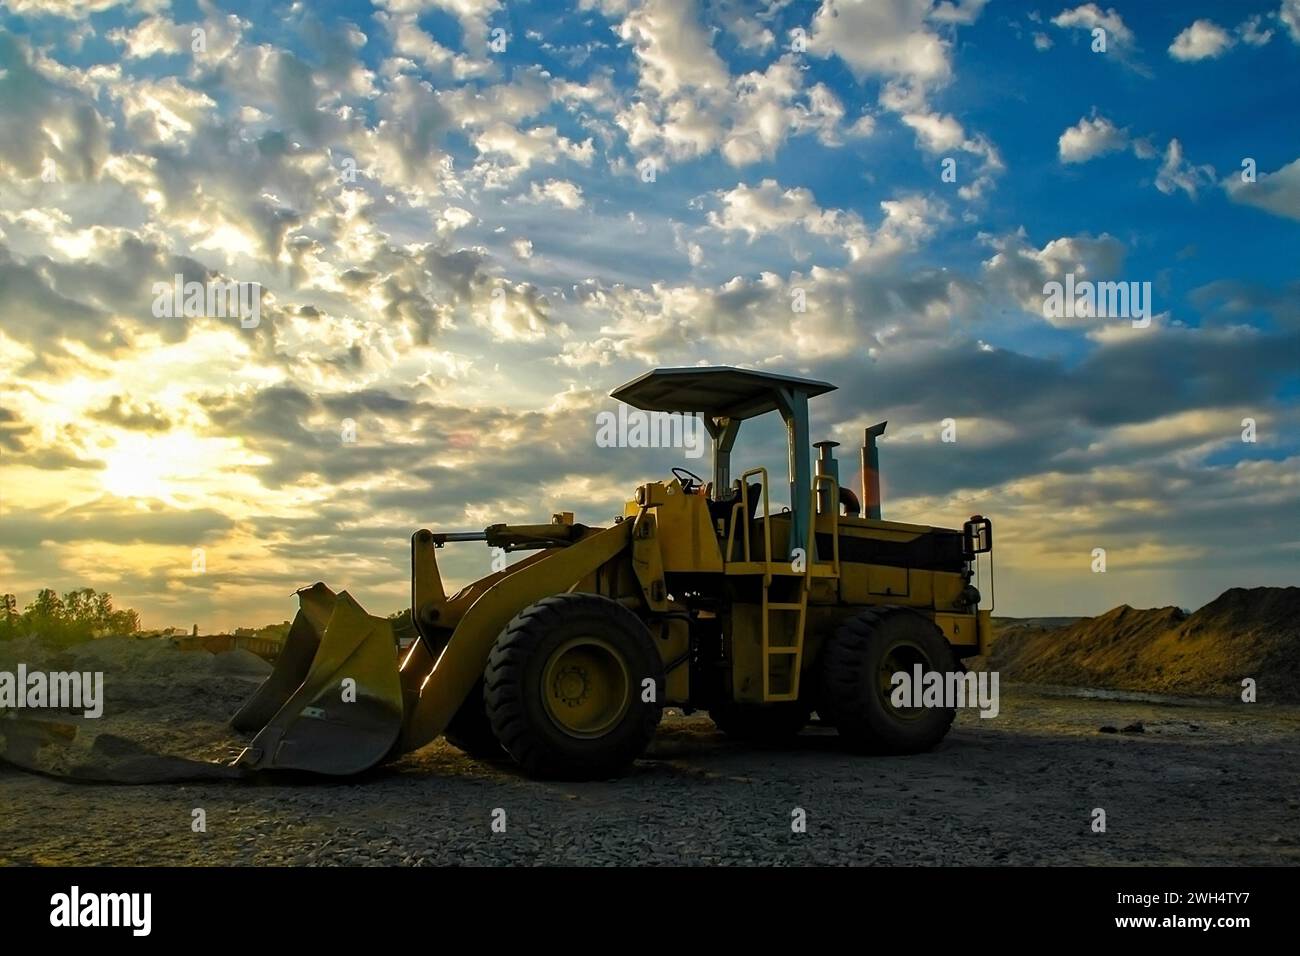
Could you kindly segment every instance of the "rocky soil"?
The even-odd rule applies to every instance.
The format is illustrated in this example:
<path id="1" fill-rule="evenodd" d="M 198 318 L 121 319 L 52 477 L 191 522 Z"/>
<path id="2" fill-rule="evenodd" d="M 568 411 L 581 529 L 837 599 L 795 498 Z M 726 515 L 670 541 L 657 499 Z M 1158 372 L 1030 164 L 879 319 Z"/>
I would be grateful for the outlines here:
<path id="1" fill-rule="evenodd" d="M 594 783 L 546 783 L 524 778 L 507 761 L 477 762 L 443 741 L 360 778 L 339 781 L 283 776 L 226 781 L 218 764 L 242 744 L 225 722 L 264 675 L 268 665 L 248 654 L 183 653 L 156 642 L 114 640 L 62 651 L 14 641 L 0 647 L 0 671 L 17 659 L 105 671 L 107 701 L 103 719 L 41 713 L 42 739 L 33 738 L 29 712 L 0 722 L 0 823 L 0 864 L 458 865 L 1181 864 L 1300 864 L 1300 708 L 1222 698 L 1205 702 L 1002 684 L 1000 716 L 988 720 L 964 711 L 946 741 L 933 753 L 903 758 L 862 757 L 843 752 L 832 729 L 815 725 L 786 747 L 766 748 L 729 742 L 704 715 L 668 714 L 648 755 L 622 778 Z M 126 785 L 85 781 L 157 779 L 182 773 L 191 781 Z M 1106 813 L 1106 832 L 1092 832 L 1095 808 Z M 184 757 L 172 765 L 149 754 Z"/>

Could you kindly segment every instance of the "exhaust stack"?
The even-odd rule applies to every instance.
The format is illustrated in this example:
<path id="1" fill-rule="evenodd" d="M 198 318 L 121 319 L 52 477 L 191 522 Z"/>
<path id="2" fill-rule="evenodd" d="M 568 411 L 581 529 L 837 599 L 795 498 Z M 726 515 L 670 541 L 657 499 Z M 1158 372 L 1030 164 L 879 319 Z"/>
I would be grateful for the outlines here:
<path id="1" fill-rule="evenodd" d="M 865 429 L 864 445 L 861 450 L 862 500 L 865 518 L 881 520 L 881 504 L 879 463 L 876 439 L 884 433 L 887 425 L 887 420 Z"/>
<path id="2" fill-rule="evenodd" d="M 833 478 L 837 488 L 839 484 L 839 472 L 838 463 L 834 458 L 832 449 L 839 446 L 838 442 L 827 440 L 814 443 L 813 447 L 818 450 L 818 456 L 815 462 L 815 477 L 829 476 Z M 819 514 L 829 514 L 838 511 L 839 503 L 831 501 L 831 488 L 825 484 L 817 483 L 817 510 Z"/>

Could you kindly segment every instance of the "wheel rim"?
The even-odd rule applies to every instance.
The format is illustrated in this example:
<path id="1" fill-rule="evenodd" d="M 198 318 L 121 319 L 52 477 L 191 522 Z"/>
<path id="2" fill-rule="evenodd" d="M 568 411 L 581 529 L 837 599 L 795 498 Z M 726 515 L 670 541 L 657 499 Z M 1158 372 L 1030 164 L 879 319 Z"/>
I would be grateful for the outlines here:
<path id="1" fill-rule="evenodd" d="M 599 637 L 579 637 L 566 642 L 552 654 L 545 668 L 542 697 L 548 716 L 561 731 L 576 738 L 600 737 L 618 723 L 630 705 L 630 679 L 624 658 L 610 643 Z"/>
<path id="2" fill-rule="evenodd" d="M 877 684 L 882 703 L 888 713 L 900 720 L 918 720 L 924 717 L 931 708 L 906 706 L 902 707 L 895 706 L 892 701 L 894 687 L 892 680 L 894 674 L 904 672 L 913 680 L 915 665 L 920 664 L 924 674 L 932 670 L 929 657 L 921 647 L 912 641 L 902 640 L 893 642 L 881 657 L 877 675 Z M 919 696 L 921 688 L 913 687 L 913 697 Z"/>

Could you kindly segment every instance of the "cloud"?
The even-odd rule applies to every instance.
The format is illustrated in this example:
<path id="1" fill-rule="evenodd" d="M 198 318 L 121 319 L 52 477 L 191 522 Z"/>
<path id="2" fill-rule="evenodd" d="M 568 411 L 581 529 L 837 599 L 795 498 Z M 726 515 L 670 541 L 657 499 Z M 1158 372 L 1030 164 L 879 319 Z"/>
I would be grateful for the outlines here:
<path id="1" fill-rule="evenodd" d="M 1052 24 L 1060 28 L 1071 28 L 1089 31 L 1100 28 L 1106 32 L 1108 41 L 1122 47 L 1132 46 L 1135 39 L 1134 35 L 1114 8 L 1109 8 L 1104 11 L 1095 3 L 1089 3 L 1063 11 L 1051 20 Z"/>
<path id="2" fill-rule="evenodd" d="M 128 3 L 136 12 L 153 13 L 166 9 L 170 5 L 170 0 L 7 0 L 6 5 L 13 14 L 31 16 L 54 16 L 70 19 L 84 19 L 95 13 L 101 13 Z"/>
<path id="3" fill-rule="evenodd" d="M 844 239 L 853 236 L 865 236 L 866 229 L 861 219 L 838 210 L 824 210 L 819 207 L 811 191 L 805 188 L 782 189 L 774 179 L 764 179 L 756 188 L 741 184 L 729 190 L 718 191 L 716 195 L 722 204 L 722 211 L 709 214 L 710 225 L 723 230 L 744 232 L 751 242 L 759 236 L 800 228 L 814 235 Z"/>
<path id="4" fill-rule="evenodd" d="M 392 13 L 378 12 L 374 16 L 385 28 L 392 40 L 392 52 L 409 58 L 437 76 L 448 76 L 456 80 L 461 80 L 494 75 L 495 65 L 486 55 L 486 50 L 480 46 L 477 55 L 451 49 L 438 42 L 434 37 L 420 28 L 416 13 L 396 10 Z M 391 66 L 398 67 L 394 61 Z"/>
<path id="5" fill-rule="evenodd" d="M 589 165 L 594 157 L 592 139 L 577 143 L 559 134 L 554 126 L 538 126 L 524 132 L 505 122 L 498 122 L 484 130 L 474 141 L 481 158 L 474 168 L 475 175 L 481 176 L 489 188 L 503 188 L 536 164 L 554 165 L 563 158 L 583 165 Z"/>
<path id="6" fill-rule="evenodd" d="M 1291 39 L 1296 43 L 1300 43 L 1300 0 L 1282 0 L 1277 16 L 1286 28 Z"/>
<path id="7" fill-rule="evenodd" d="M 694 2 L 690 0 L 650 0 L 627 15 L 617 29 L 621 38 L 632 44 L 634 53 L 640 65 L 640 84 L 660 97 L 669 96 L 685 89 L 722 89 L 727 85 L 729 75 L 726 66 L 714 50 L 708 34 L 700 25 Z"/>
<path id="8" fill-rule="evenodd" d="M 1076 125 L 1065 130 L 1058 139 L 1058 154 L 1062 163 L 1083 163 L 1106 153 L 1124 149 L 1128 141 L 1127 131 L 1119 129 L 1109 119 L 1095 114 L 1091 118 L 1082 117 Z"/>
<path id="9" fill-rule="evenodd" d="M 552 179 L 542 183 L 534 182 L 531 186 L 528 201 L 536 203 L 549 203 L 570 210 L 580 209 L 584 203 L 583 190 L 577 185 L 569 181 Z"/>
<path id="10" fill-rule="evenodd" d="M 130 28 L 118 28 L 108 32 L 107 37 L 110 41 L 124 47 L 122 55 L 130 60 L 143 59 L 159 54 L 168 55 L 177 54 L 190 49 L 192 40 L 192 27 L 179 24 L 163 16 L 152 16 L 142 20 Z"/>
<path id="11" fill-rule="evenodd" d="M 1217 58 L 1233 46 L 1235 42 L 1229 32 L 1209 19 L 1198 19 L 1182 31 L 1178 35 L 1168 49 L 1170 56 L 1181 61 L 1196 61 L 1208 58 Z"/>
<path id="12" fill-rule="evenodd" d="M 134 405 L 120 395 L 114 395 L 107 405 L 90 413 L 93 418 L 131 430 L 150 432 L 161 432 L 170 430 L 172 423 L 170 418 L 157 406 L 147 402 Z"/>
<path id="13" fill-rule="evenodd" d="M 869 76 L 904 79 L 920 84 L 944 84 L 951 75 L 950 44 L 926 24 L 932 9 L 930 0 L 898 0 L 884 4 L 867 0 L 824 0 L 813 19 L 808 52 L 820 56 L 837 55 L 860 80 Z M 959 10 L 949 3 L 941 8 L 949 13 L 946 22 L 970 22 L 952 17 Z M 977 14 L 982 4 L 966 4 L 964 8 Z"/>
<path id="14" fill-rule="evenodd" d="M 46 17 L 35 0 L 12 0 L 25 8 L 0 36 L 0 372 L 8 387 L 0 414 L 0 479 L 17 533 L 12 590 L 97 579 L 127 603 L 203 626 L 278 620 L 304 566 L 386 612 L 404 603 L 406 542 L 413 525 L 466 529 L 574 508 L 593 524 L 621 511 L 628 488 L 665 468 L 663 455 L 578 449 L 609 387 L 655 364 L 730 363 L 835 380 L 843 390 L 814 411 L 817 435 L 851 442 L 882 408 L 892 418 L 886 472 L 891 516 L 947 523 L 996 501 L 1009 553 L 1062 563 L 1060 529 L 1158 540 L 1177 556 L 1216 527 L 1216 550 L 1254 560 L 1296 497 L 1292 382 L 1299 324 L 1294 283 L 1254 284 L 1172 255 L 1159 229 L 1132 236 L 1104 217 L 1088 232 L 1054 230 L 1031 242 L 1055 209 L 1029 210 L 1031 230 L 982 237 L 989 251 L 970 256 L 976 212 L 951 206 L 935 157 L 958 158 L 959 198 L 976 202 L 1003 168 L 991 134 L 1005 127 L 954 84 L 956 67 L 979 69 L 998 9 L 957 0 L 819 3 L 802 13 L 781 3 L 588 0 L 554 18 L 558 28 L 588 31 L 573 43 L 550 42 L 545 10 L 488 0 L 381 0 L 374 18 L 321 20 L 300 3 L 276 21 L 200 3 L 195 23 L 172 23 L 170 9 L 73 0 Z M 1143 335 L 1093 323 L 1040 322 L 1043 282 L 1064 276 L 1123 279 L 1129 241 L 1144 268 L 1168 258 L 1173 275 L 1159 319 Z M 1167 191 L 1195 193 L 1210 173 L 1142 136 L 1140 109 L 1121 127 L 1094 111 L 1058 139 L 1058 153 L 1088 203 L 1088 159 L 1126 146 L 1153 160 L 1150 172 Z M 265 285 L 262 326 L 152 315 L 149 286 L 178 272 L 186 279 L 241 278 Z M 1223 180 L 1231 199 L 1297 219 L 1295 163 L 1246 184 Z M 1232 30 L 1241 55 L 1287 25 L 1272 13 Z M 477 578 L 487 569 L 482 549 L 448 550 L 447 580 Z M 1058 16 L 1062 29 L 1124 21 L 1091 3 Z M 1270 445 L 1240 450 L 1234 424 L 1249 413 Z M 188 573 L 190 547 L 209 547 L 209 573 L 199 587 Z M 961 422 L 959 456 L 934 436 L 943 417 Z M 777 428 L 754 449 L 759 461 L 781 461 L 782 436 Z M 785 43 L 800 15 L 813 41 L 802 54 Z M 505 54 L 485 46 L 493 25 L 511 31 Z M 189 54 L 190 26 L 206 28 L 207 53 Z M 651 156 L 659 181 L 641 183 L 634 166 Z M 1137 43 L 1126 27 L 1110 34 L 1117 49 Z M 46 158 L 55 160 L 58 182 L 40 180 Z M 357 424 L 357 443 L 340 439 L 346 419 Z M 1032 182 L 1034 151 L 1016 150 Z M 899 186 L 898 169 L 925 173 Z"/>
<path id="15" fill-rule="evenodd" d="M 57 75 L 50 75 L 48 64 L 37 60 L 27 42 L 7 32 L 0 32 L 0 173 L 8 180 L 34 180 L 53 177 L 61 182 L 85 182 L 97 179 L 109 154 L 110 126 L 94 106 L 93 99 Z"/>
<path id="16" fill-rule="evenodd" d="M 734 39 L 741 50 L 752 53 L 767 53 L 775 43 L 775 37 L 771 29 L 764 25 L 765 20 L 770 20 L 770 16 L 762 14 L 754 16 L 740 3 L 720 3 L 718 8 L 723 27 Z"/>
<path id="17" fill-rule="evenodd" d="M 1178 190 L 1185 192 L 1189 197 L 1195 199 L 1201 186 L 1214 182 L 1214 170 L 1210 165 L 1195 166 L 1184 159 L 1180 142 L 1176 138 L 1169 141 L 1164 158 L 1156 178 L 1156 186 L 1162 193 L 1171 194 Z"/>
<path id="18" fill-rule="evenodd" d="M 1244 182 L 1239 174 L 1232 175 L 1223 181 L 1223 187 L 1233 201 L 1252 206 L 1282 217 L 1300 220 L 1300 158 L 1271 173 L 1260 173 L 1255 182 Z"/>
<path id="19" fill-rule="evenodd" d="M 933 154 L 939 154 L 961 148 L 966 136 L 961 124 L 951 115 L 909 113 L 903 115 L 902 121 L 916 133 L 918 141 L 924 150 Z"/>
<path id="20" fill-rule="evenodd" d="M 934 232 L 936 225 L 947 219 L 947 210 L 940 204 L 917 194 L 879 203 L 883 216 L 877 228 L 872 230 L 857 213 L 820 208 L 810 190 L 803 188 L 782 189 L 774 179 L 764 179 L 755 188 L 740 183 L 734 189 L 718 191 L 715 195 L 722 205 L 721 210 L 709 212 L 709 224 L 724 231 L 744 233 L 750 242 L 764 235 L 787 235 L 796 230 L 838 243 L 848 254 L 850 261 L 862 265 L 877 264 L 914 249 Z"/>
<path id="21" fill-rule="evenodd" d="M 25 549 L 49 545 L 70 545 L 91 542 L 100 542 L 116 544 L 146 543 L 189 547 L 232 528 L 234 523 L 228 516 L 214 510 L 164 510 L 117 512 L 106 499 L 89 504 L 74 506 L 55 514 L 12 509 L 6 516 L 6 538 L 12 548 Z"/>
<path id="22" fill-rule="evenodd" d="M 1263 18 L 1260 14 L 1245 19 L 1236 29 L 1237 34 L 1244 43 L 1251 46 L 1262 46 L 1268 43 L 1273 35 L 1273 30 L 1262 27 Z"/>
<path id="23" fill-rule="evenodd" d="M 659 93 L 659 84 L 652 81 L 648 96 L 623 105 L 614 120 L 625 133 L 629 147 L 637 154 L 657 159 L 660 166 L 702 157 L 718 150 L 732 166 L 741 167 L 772 158 L 790 136 L 813 135 L 822 145 L 835 146 L 841 143 L 841 134 L 857 137 L 871 133 L 870 120 L 856 122 L 847 132 L 840 129 L 845 111 L 840 99 L 823 83 L 804 88 L 804 74 L 795 55 L 786 53 L 765 68 L 726 79 L 722 86 L 673 86 L 670 92 Z"/>
<path id="24" fill-rule="evenodd" d="M 989 0 L 940 0 L 929 14 L 929 19 L 933 22 L 966 25 L 973 24 L 980 16 Z"/>
<path id="25" fill-rule="evenodd" d="M 1023 310 L 1059 327 L 1084 326 L 1104 321 L 1096 317 L 1044 315 L 1044 285 L 1048 282 L 1063 282 L 1067 274 L 1072 274 L 1077 282 L 1119 279 L 1127 253 L 1124 244 L 1110 234 L 1065 236 L 1049 241 L 1040 250 L 1028 242 L 1022 229 L 1014 234 L 987 238 L 986 242 L 996 251 L 982 265 L 985 282 L 993 289 L 1008 296 Z"/>

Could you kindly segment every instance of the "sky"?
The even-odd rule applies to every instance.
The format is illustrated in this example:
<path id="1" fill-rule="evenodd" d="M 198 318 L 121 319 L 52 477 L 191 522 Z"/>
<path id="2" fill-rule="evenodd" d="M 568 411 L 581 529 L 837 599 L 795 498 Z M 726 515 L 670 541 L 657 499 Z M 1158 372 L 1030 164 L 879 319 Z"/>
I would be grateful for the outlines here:
<path id="1" fill-rule="evenodd" d="M 1297 584 L 1300 563 L 1300 1 L 1043 3 L 1002 0 L 715 0 L 244 2 L 233 0 L 3 0 L 0 4 L 0 587 L 27 603 L 39 587 L 106 589 L 153 627 L 198 625 L 205 632 L 290 618 L 294 589 L 321 579 L 384 614 L 408 601 L 410 532 L 541 521 L 565 509 L 587 524 L 607 523 L 640 482 L 708 466 L 677 449 L 601 448 L 596 421 L 614 387 L 655 366 L 730 365 L 826 380 L 840 388 L 811 402 L 813 437 L 840 440 L 848 484 L 864 426 L 888 419 L 880 445 L 885 518 L 956 528 L 974 512 L 994 519 L 997 614 L 1090 615 L 1117 605 L 1199 607 L 1229 587 Z M 1147 289 L 1147 310 L 1052 311 L 1046 290 L 1068 280 Z M 258 315 L 174 308 L 168 288 L 181 282 L 258 284 Z M 785 470 L 780 423 L 760 420 L 742 429 L 733 464 Z M 484 546 L 449 545 L 440 555 L 453 586 L 491 571 Z"/>

